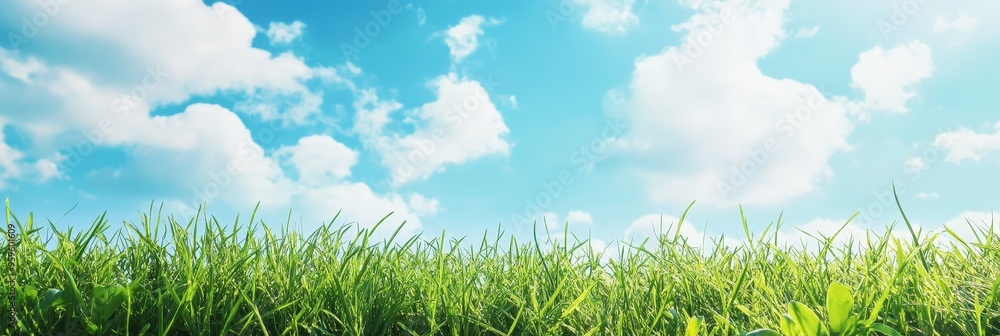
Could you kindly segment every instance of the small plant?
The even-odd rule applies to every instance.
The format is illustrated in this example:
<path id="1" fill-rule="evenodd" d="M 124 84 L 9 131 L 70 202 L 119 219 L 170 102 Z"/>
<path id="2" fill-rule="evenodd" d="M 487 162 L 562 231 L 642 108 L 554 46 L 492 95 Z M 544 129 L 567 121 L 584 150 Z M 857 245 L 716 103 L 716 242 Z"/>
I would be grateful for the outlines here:
<path id="1" fill-rule="evenodd" d="M 71 274 L 66 272 L 66 282 L 63 289 L 49 288 L 39 298 L 37 290 L 33 286 L 27 285 L 21 289 L 23 303 L 34 304 L 33 311 L 43 321 L 56 322 L 62 315 L 67 333 L 77 330 L 82 326 L 87 335 L 96 335 L 106 333 L 114 314 L 126 299 L 128 295 L 124 286 L 94 286 L 86 298 L 79 290 Z"/>
<path id="2" fill-rule="evenodd" d="M 816 313 L 800 302 L 792 301 L 789 305 L 788 312 L 782 315 L 780 322 L 781 333 L 770 329 L 759 329 L 747 334 L 749 336 L 842 336 L 867 335 L 876 332 L 891 336 L 900 335 L 899 332 L 886 325 L 874 322 L 874 316 L 866 320 L 860 320 L 860 315 L 853 313 L 854 300 L 852 290 L 847 286 L 833 281 L 827 290 L 827 303 L 828 324 L 824 325 Z"/>

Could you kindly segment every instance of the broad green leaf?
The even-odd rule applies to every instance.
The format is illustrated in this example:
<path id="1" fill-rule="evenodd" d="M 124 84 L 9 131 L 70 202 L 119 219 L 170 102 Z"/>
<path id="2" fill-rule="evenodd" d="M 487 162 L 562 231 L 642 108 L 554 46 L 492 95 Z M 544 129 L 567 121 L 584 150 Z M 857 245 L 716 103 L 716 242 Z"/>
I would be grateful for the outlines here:
<path id="1" fill-rule="evenodd" d="M 122 303 L 126 300 L 127 296 L 125 288 L 121 286 L 106 287 L 104 286 L 95 286 L 92 293 L 93 304 L 91 307 L 91 317 L 96 323 L 104 324 L 114 313 Z"/>
<path id="2" fill-rule="evenodd" d="M 746 336 L 781 336 L 781 334 L 776 331 L 775 331 L 768 329 L 757 329 L 746 334 Z"/>
<path id="3" fill-rule="evenodd" d="M 789 313 L 797 326 L 801 329 L 805 336 L 818 336 L 826 334 L 823 326 L 822 326 L 818 317 L 814 312 L 805 305 L 796 301 L 792 301 L 789 305 Z"/>
<path id="4" fill-rule="evenodd" d="M 88 334 L 93 335 L 97 334 L 100 329 L 99 328 L 99 327 L 92 322 L 90 321 L 83 321 L 83 325 L 85 329 Z"/>
<path id="5" fill-rule="evenodd" d="M 791 317 L 787 314 L 783 314 L 780 323 L 780 327 L 783 334 L 791 336 L 797 334 L 797 327 Z"/>
<path id="6" fill-rule="evenodd" d="M 702 317 L 692 317 L 687 320 L 685 335 L 688 336 L 697 336 L 701 329 L 702 321 Z"/>
<path id="7" fill-rule="evenodd" d="M 833 281 L 828 288 L 827 303 L 827 308 L 829 317 L 830 331 L 838 335 L 844 332 L 847 327 L 847 320 L 849 319 L 854 302 L 851 288 L 845 285 Z"/>
<path id="8" fill-rule="evenodd" d="M 61 290 L 53 288 L 50 288 L 42 295 L 41 308 L 43 312 L 50 313 L 54 311 L 54 309 L 65 306 L 67 303 Z"/>
<path id="9" fill-rule="evenodd" d="M 21 287 L 20 296 L 20 305 L 26 305 L 29 303 L 33 305 L 38 303 L 38 292 L 33 286 L 29 285 L 25 285 Z"/>

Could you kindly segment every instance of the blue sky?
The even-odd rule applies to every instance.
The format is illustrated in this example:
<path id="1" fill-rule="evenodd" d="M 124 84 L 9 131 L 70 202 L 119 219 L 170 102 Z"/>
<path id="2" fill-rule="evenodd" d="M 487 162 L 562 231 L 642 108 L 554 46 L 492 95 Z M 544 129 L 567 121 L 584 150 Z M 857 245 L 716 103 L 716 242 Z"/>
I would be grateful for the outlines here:
<path id="1" fill-rule="evenodd" d="M 379 1 L 359 3 L 165 0 L 120 1 L 16 0 L 0 7 L 0 195 L 9 198 L 16 213 L 55 221 L 76 205 L 56 226 L 84 226 L 106 209 L 113 224 L 136 219 L 152 202 L 179 216 L 205 202 L 220 220 L 230 221 L 238 211 L 245 217 L 259 200 L 265 221 L 283 224 L 291 207 L 295 225 L 308 230 L 342 210 L 339 221 L 369 226 L 392 210 L 391 225 L 407 220 L 403 234 L 477 236 L 497 228 L 521 237 L 530 236 L 531 222 L 541 219 L 604 243 L 650 235 L 663 222 L 671 225 L 691 201 L 697 201 L 681 231 L 694 240 L 741 235 L 740 204 L 756 232 L 783 215 L 782 239 L 795 243 L 807 232 L 831 233 L 859 210 L 847 233 L 880 230 L 901 219 L 890 197 L 894 181 L 910 219 L 929 231 L 948 225 L 968 236 L 965 219 L 989 223 L 1000 198 L 1000 116 L 995 103 L 1000 67 L 996 66 L 1000 7 L 996 1 L 935 2 L 918 0 L 871 2 L 852 0 L 827 3 L 781 0 L 737 1 L 662 1 L 604 0 L 437 2 Z"/>

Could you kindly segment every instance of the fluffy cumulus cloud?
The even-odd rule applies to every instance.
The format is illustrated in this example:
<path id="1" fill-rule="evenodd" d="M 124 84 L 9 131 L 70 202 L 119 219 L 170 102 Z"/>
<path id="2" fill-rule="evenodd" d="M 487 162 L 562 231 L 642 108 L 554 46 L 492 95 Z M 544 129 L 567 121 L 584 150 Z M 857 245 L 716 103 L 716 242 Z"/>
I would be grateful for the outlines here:
<path id="1" fill-rule="evenodd" d="M 631 126 L 619 140 L 636 163 L 633 167 L 646 182 L 652 200 L 682 204 L 695 199 L 721 208 L 738 204 L 763 205 L 781 204 L 795 198 L 815 192 L 833 176 L 828 162 L 834 154 L 850 150 L 847 138 L 853 131 L 855 119 L 865 121 L 870 110 L 905 112 L 905 103 L 915 96 L 912 86 L 929 77 L 933 69 L 929 48 L 918 41 L 887 49 L 876 47 L 861 54 L 851 73 L 855 85 L 864 95 L 862 102 L 825 94 L 812 85 L 787 78 L 775 78 L 764 73 L 757 63 L 791 35 L 785 27 L 790 0 L 727 1 L 682 1 L 696 12 L 689 20 L 673 27 L 675 31 L 684 33 L 679 46 L 667 46 L 661 53 L 637 58 L 629 86 L 609 96 L 622 97 L 609 106 L 609 112 L 623 116 Z"/>
<path id="2" fill-rule="evenodd" d="M 943 149 L 947 152 L 946 161 L 960 163 L 967 160 L 978 161 L 989 154 L 1000 152 L 1000 121 L 993 125 L 994 131 L 980 133 L 970 129 L 964 128 L 936 135 L 933 146 Z"/>
<path id="3" fill-rule="evenodd" d="M 300 21 L 295 21 L 291 23 L 275 22 L 271 22 L 266 33 L 271 45 L 284 44 L 288 44 L 301 36 L 305 27 L 304 23 Z"/>
<path id="4" fill-rule="evenodd" d="M 5 121 L 0 117 L 0 190 L 4 189 L 6 185 L 6 181 L 35 176 L 38 182 L 44 182 L 57 177 L 61 175 L 58 170 L 55 162 L 47 159 L 36 159 L 32 162 L 19 150 L 8 145 L 5 140 L 5 136 L 3 130 L 5 127 Z"/>
<path id="5" fill-rule="evenodd" d="M 415 212 L 420 215 L 433 215 L 441 210 L 440 202 L 436 199 L 428 198 L 422 195 L 414 193 L 410 195 L 410 198 L 408 203 L 410 208 Z"/>
<path id="6" fill-rule="evenodd" d="M 819 32 L 820 28 L 821 27 L 817 25 L 812 27 L 806 28 L 804 27 L 797 30 L 794 35 L 797 38 L 810 38 L 815 36 Z"/>
<path id="7" fill-rule="evenodd" d="M 573 210 L 575 211 L 570 211 L 567 215 L 566 220 L 571 224 L 592 224 L 593 220 L 590 214 L 586 212 L 578 210 Z"/>
<path id="8" fill-rule="evenodd" d="M 430 88 L 435 91 L 436 99 L 412 110 L 406 111 L 406 118 L 413 126 L 413 131 L 405 134 L 390 130 L 387 126 L 394 120 L 394 114 L 401 112 L 403 106 L 397 102 L 380 99 L 372 89 L 359 90 L 355 106 L 357 117 L 354 128 L 365 143 L 379 153 L 383 163 L 390 171 L 393 184 L 397 186 L 411 182 L 425 180 L 435 173 L 443 170 L 447 165 L 458 164 L 491 155 L 509 155 L 510 145 L 505 138 L 509 131 L 500 112 L 491 100 L 488 87 L 477 81 L 451 73 L 437 77 L 429 83 Z"/>
<path id="9" fill-rule="evenodd" d="M 86 6 L 64 6 L 58 9 L 58 20 L 48 20 L 43 33 L 25 34 L 17 27 L 10 30 L 22 33 L 18 44 L 0 48 L 0 121 L 31 140 L 20 148 L 14 148 L 6 141 L 0 141 L 0 166 L 4 177 L 21 178 L 31 173 L 39 179 L 103 176 L 98 171 L 116 171 L 103 175 L 144 184 L 143 190 L 174 199 L 174 204 L 197 205 L 204 201 L 224 203 L 239 207 L 262 201 L 262 209 L 278 214 L 294 204 L 307 221 L 316 223 L 343 209 L 342 219 L 370 225 L 389 212 L 396 211 L 395 221 L 409 220 L 409 229 L 420 228 L 419 216 L 410 208 L 411 202 L 426 210 L 435 200 L 411 196 L 409 201 L 394 193 L 379 194 L 363 183 L 349 181 L 351 167 L 358 161 L 358 153 L 327 136 L 306 136 L 293 145 L 277 148 L 276 134 L 286 129 L 283 125 L 308 122 L 319 114 L 320 94 L 309 89 L 311 81 L 344 82 L 333 68 L 312 67 L 294 53 L 273 54 L 250 45 L 258 31 L 239 11 L 222 1 L 208 5 L 198 0 L 157 0 L 130 2 L 105 0 L 88 2 Z M 237 104 L 236 112 L 249 113 L 271 123 L 252 133 L 232 108 L 208 104 L 189 104 L 193 97 L 213 96 L 220 93 L 233 95 L 237 101 L 246 96 L 266 96 L 272 101 L 287 100 L 272 109 L 253 109 L 254 104 Z M 92 153 L 97 149 L 118 150 L 130 156 L 122 167 L 104 167 L 92 172 L 77 172 L 81 167 L 94 165 Z M 33 1 L 15 1 L 0 16 L 18 18 L 35 13 L 37 7 Z"/>
<path id="10" fill-rule="evenodd" d="M 868 109 L 899 113 L 907 112 L 906 103 L 917 95 L 911 90 L 912 86 L 931 76 L 934 69 L 930 47 L 920 42 L 915 41 L 884 50 L 881 45 L 860 54 L 858 63 L 851 69 L 853 84 L 864 92 L 864 107 Z"/>
<path id="11" fill-rule="evenodd" d="M 257 32 L 253 24 L 234 8 L 223 2 L 216 2 L 209 6 L 197 0 L 126 2 L 103 0 L 89 3 L 85 6 L 63 6 L 58 13 L 58 20 L 49 20 L 42 33 L 37 33 L 24 43 L 9 48 L 31 54 L 37 51 L 50 55 L 77 55 L 77 57 L 51 57 L 52 74 L 65 82 L 75 75 L 81 78 L 73 83 L 80 85 L 92 85 L 101 89 L 112 88 L 128 96 L 114 103 L 134 108 L 138 103 L 154 107 L 166 104 L 183 102 L 193 96 L 212 95 L 220 92 L 272 94 L 276 99 L 293 98 L 311 94 L 303 82 L 314 77 L 314 70 L 292 53 L 274 54 L 250 46 Z M 13 7 L 12 17 L 29 16 L 37 9 L 32 1 L 18 1 Z M 296 117 L 291 121 L 304 122 L 306 117 L 319 113 L 319 109 L 313 109 Z M 92 116 L 81 116 L 81 120 L 100 120 Z M 275 118 L 285 117 L 279 113 L 266 117 Z M 98 73 L 102 78 L 90 78 Z"/>
<path id="12" fill-rule="evenodd" d="M 474 52 L 478 48 L 479 42 L 479 38 L 484 34 L 483 27 L 493 26 L 501 24 L 504 20 L 493 18 L 485 18 L 479 15 L 471 15 L 464 18 L 457 24 L 448 28 L 444 33 L 445 43 L 449 48 L 453 61 L 457 63 Z"/>
<path id="13" fill-rule="evenodd" d="M 915 36 L 930 37 L 943 37 L 936 42 L 944 42 L 940 45 L 956 45 L 967 41 L 985 38 L 995 38 L 1000 31 L 1000 26 L 993 20 L 985 20 L 1000 14 L 1000 2 L 989 0 L 974 0 L 955 2 L 941 2 L 918 0 L 899 1 L 893 5 L 877 8 L 872 6 L 870 9 L 877 11 L 881 17 L 876 24 L 883 39 L 893 41 L 905 41 Z"/>
<path id="14" fill-rule="evenodd" d="M 934 31 L 939 32 L 967 33 L 977 28 L 980 23 L 979 19 L 963 11 L 951 18 L 941 17 L 937 18 L 934 24 Z"/>
<path id="15" fill-rule="evenodd" d="M 350 175 L 352 166 L 357 163 L 358 153 L 349 148 L 345 145 L 327 136 L 310 136 L 301 138 L 296 146 L 280 148 L 276 153 L 277 157 L 284 157 L 283 161 L 295 167 L 299 174 L 299 180 L 311 185 L 320 185 L 344 179 Z"/>
<path id="16" fill-rule="evenodd" d="M 913 156 L 907 158 L 904 163 L 904 169 L 907 171 L 911 171 L 916 172 L 925 170 L 929 167 L 925 160 L 922 156 Z"/>
<path id="17" fill-rule="evenodd" d="M 577 227 L 589 225 L 593 223 L 591 215 L 587 212 L 579 210 L 569 211 L 563 218 L 554 212 L 545 212 L 536 220 L 539 224 L 544 223 L 549 230 L 555 232 L 561 232 L 567 224 L 570 226 L 571 231 Z"/>
<path id="18" fill-rule="evenodd" d="M 607 33 L 625 33 L 630 29 L 635 27 L 639 24 L 639 20 L 633 11 L 634 0 L 583 0 L 574 2 L 586 8 L 581 23 L 585 28 Z"/>
<path id="19" fill-rule="evenodd" d="M 611 108 L 622 114 L 632 126 L 621 138 L 641 158 L 672 158 L 668 161 L 658 160 L 638 162 L 638 173 L 648 181 L 648 191 L 653 200 L 686 203 L 693 199 L 718 206 L 732 206 L 738 204 L 775 204 L 815 191 L 818 184 L 832 175 L 828 162 L 833 154 L 848 148 L 846 140 L 852 129 L 848 109 L 842 97 L 828 98 L 813 86 L 790 79 L 773 78 L 762 73 L 756 62 L 769 53 L 786 36 L 783 25 L 789 0 L 766 0 L 748 3 L 740 1 L 694 2 L 689 4 L 699 12 L 674 29 L 687 32 L 680 46 L 671 46 L 658 54 L 637 58 L 625 99 Z"/>
<path id="20" fill-rule="evenodd" d="M 677 229 L 676 225 L 680 222 L 678 217 L 656 214 L 649 214 L 641 217 L 633 221 L 623 234 L 624 241 L 638 243 L 646 239 L 652 241 L 656 241 L 657 237 L 670 234 Z M 681 224 L 681 235 L 693 244 L 700 244 L 704 235 L 693 227 L 688 220 Z"/>
<path id="21" fill-rule="evenodd" d="M 37 58 L 29 58 L 22 60 L 18 60 L 11 57 L 5 49 L 0 49 L 0 69 L 8 75 L 23 82 L 28 83 L 32 83 L 31 75 L 42 70 L 42 65 Z"/>

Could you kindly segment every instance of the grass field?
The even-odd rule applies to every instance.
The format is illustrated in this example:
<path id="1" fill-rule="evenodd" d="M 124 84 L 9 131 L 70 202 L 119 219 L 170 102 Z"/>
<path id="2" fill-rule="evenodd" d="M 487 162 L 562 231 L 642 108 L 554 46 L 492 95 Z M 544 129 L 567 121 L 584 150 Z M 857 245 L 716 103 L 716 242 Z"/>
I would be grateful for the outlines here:
<path id="1" fill-rule="evenodd" d="M 218 335 L 738 335 L 756 330 L 755 335 L 891 334 L 916 335 L 1000 335 L 1000 248 L 997 231 L 983 229 L 976 241 L 962 241 L 952 232 L 933 234 L 914 232 L 905 239 L 874 233 L 845 244 L 832 244 L 832 237 L 820 238 L 817 249 L 775 245 L 774 227 L 739 246 L 720 246 L 706 251 L 690 247 L 681 236 L 668 230 L 655 241 L 611 251 L 594 251 L 586 241 L 548 242 L 542 237 L 524 242 L 496 233 L 461 241 L 432 237 L 373 241 L 370 232 L 328 224 L 306 235 L 289 230 L 271 231 L 252 215 L 233 223 L 220 223 L 205 214 L 183 220 L 160 216 L 157 210 L 113 232 L 102 215 L 91 225 L 49 235 L 55 228 L 28 217 L 13 216 L 8 203 L 7 216 L 17 232 L 12 252 L 16 258 L 13 266 L 3 262 L 3 273 L 13 277 L 16 324 L 10 328 L 7 312 L 0 320 L 10 334 L 61 335 L 89 334 Z M 10 306 L 10 297 L 3 295 L 4 308 Z M 13 288 L 5 281 L 4 294 Z"/>

